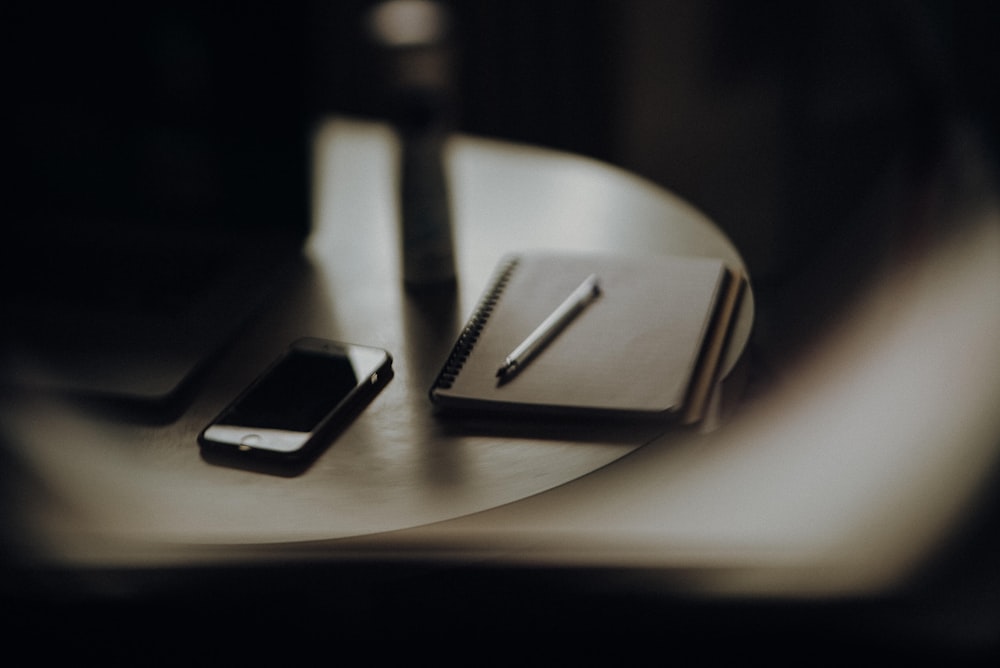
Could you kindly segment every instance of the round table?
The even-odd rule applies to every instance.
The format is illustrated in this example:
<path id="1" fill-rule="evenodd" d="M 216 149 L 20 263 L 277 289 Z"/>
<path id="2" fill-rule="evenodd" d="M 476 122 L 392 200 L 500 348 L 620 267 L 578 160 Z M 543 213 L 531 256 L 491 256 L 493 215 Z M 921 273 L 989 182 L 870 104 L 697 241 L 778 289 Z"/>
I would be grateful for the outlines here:
<path id="1" fill-rule="evenodd" d="M 43 546 L 47 558 L 104 563 L 182 560 L 185 548 L 277 545 L 365 536 L 426 525 L 503 506 L 570 482 L 616 461 L 670 428 L 645 424 L 518 424 L 507 421 L 440 419 L 434 415 L 426 392 L 502 254 L 533 249 L 596 250 L 719 257 L 744 272 L 743 260 L 721 231 L 685 201 L 624 171 L 581 157 L 535 148 L 461 136 L 448 139 L 445 154 L 453 207 L 458 279 L 456 290 L 425 295 L 405 291 L 401 278 L 396 187 L 399 147 L 391 128 L 378 123 L 333 118 L 317 131 L 315 152 L 314 227 L 301 263 L 277 289 L 278 296 L 200 380 L 189 407 L 171 424 L 150 424 L 43 397 L 16 397 L 4 417 L 26 471 L 43 483 L 29 494 L 20 518 L 33 546 Z M 358 418 L 304 473 L 286 477 L 212 465 L 200 457 L 195 434 L 292 339 L 313 336 L 383 347 L 394 356 L 396 377 Z M 724 367 L 731 369 L 747 342 L 753 318 L 753 294 L 747 290 Z M 691 430 L 677 430 L 677 439 L 691 437 Z"/>

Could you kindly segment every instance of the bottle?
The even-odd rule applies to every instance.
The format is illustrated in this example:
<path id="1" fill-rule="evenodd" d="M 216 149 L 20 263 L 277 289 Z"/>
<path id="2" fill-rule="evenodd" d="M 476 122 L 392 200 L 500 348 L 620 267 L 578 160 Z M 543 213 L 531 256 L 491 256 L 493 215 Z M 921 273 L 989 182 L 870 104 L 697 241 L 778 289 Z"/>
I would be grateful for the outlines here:
<path id="1" fill-rule="evenodd" d="M 444 160 L 446 140 L 454 124 L 454 82 L 450 36 L 450 17 L 442 4 L 428 0 L 390 0 L 375 6 L 369 16 L 369 31 L 381 57 L 390 116 L 400 141 L 399 188 L 401 256 L 404 284 L 414 288 L 455 284 L 455 265 L 452 214 Z"/>

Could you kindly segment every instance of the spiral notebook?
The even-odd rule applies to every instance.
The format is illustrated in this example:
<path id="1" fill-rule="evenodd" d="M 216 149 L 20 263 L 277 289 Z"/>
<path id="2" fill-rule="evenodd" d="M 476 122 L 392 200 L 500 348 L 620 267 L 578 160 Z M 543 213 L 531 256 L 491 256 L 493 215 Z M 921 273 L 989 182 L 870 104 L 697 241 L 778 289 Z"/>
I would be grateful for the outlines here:
<path id="1" fill-rule="evenodd" d="M 560 252 L 532 252 L 503 257 L 430 391 L 431 401 L 441 409 L 470 409 L 507 412 L 670 417 L 694 423 L 703 417 L 745 281 L 718 259 L 648 255 L 579 254 Z M 580 311 L 512 380 L 498 379 L 496 372 L 507 356 L 592 273 L 599 278 L 600 296 Z"/>

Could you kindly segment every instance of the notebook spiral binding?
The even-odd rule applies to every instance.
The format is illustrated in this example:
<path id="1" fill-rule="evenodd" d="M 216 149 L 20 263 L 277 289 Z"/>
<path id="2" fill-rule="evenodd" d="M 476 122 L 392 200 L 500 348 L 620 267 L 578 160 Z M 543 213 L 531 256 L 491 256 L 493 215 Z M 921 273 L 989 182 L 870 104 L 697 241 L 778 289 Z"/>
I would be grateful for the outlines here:
<path id="1" fill-rule="evenodd" d="M 492 279 L 492 287 L 486 292 L 467 323 L 458 337 L 449 357 L 438 376 L 432 389 L 447 389 L 452 386 L 476 343 L 518 264 L 518 258 L 511 258 L 507 261 L 502 263 Z"/>

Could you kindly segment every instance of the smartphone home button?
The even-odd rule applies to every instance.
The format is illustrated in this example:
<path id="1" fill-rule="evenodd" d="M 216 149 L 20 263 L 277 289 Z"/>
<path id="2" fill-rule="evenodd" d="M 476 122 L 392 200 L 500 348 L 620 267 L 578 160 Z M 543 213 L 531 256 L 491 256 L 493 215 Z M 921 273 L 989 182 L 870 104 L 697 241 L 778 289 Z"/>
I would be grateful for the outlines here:
<path id="1" fill-rule="evenodd" d="M 240 443 L 241 449 L 250 449 L 248 448 L 259 446 L 263 440 L 261 436 L 257 434 L 247 434 L 241 438 Z"/>

